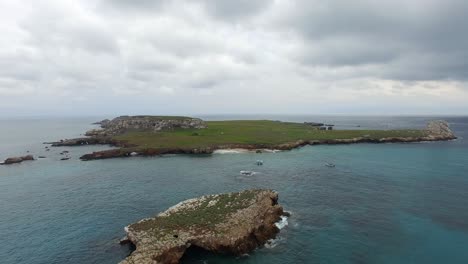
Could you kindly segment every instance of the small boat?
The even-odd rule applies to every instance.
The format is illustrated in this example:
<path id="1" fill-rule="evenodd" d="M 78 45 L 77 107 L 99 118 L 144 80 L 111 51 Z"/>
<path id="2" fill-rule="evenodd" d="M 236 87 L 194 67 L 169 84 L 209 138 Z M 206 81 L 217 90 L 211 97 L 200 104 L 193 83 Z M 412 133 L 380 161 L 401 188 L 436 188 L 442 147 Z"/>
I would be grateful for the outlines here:
<path id="1" fill-rule="evenodd" d="M 250 176 L 254 174 L 254 172 L 252 171 L 240 171 L 240 173 L 241 175 Z"/>
<path id="2" fill-rule="evenodd" d="M 335 167 L 335 164 L 330 163 L 326 163 L 325 166 L 332 168 Z"/>
<path id="3" fill-rule="evenodd" d="M 259 166 L 263 165 L 264 161 L 263 163 L 263 160 L 257 160 L 256 163 L 257 166 Z"/>

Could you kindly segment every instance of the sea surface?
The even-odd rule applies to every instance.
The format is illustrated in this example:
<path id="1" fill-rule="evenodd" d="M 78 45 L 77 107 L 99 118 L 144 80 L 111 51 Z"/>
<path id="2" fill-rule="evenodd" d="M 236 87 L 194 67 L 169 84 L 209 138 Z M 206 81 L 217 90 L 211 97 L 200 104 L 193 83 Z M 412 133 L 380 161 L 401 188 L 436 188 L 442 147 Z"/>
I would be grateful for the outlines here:
<path id="1" fill-rule="evenodd" d="M 108 147 L 94 146 L 55 148 L 47 152 L 42 142 L 75 137 L 92 127 L 91 123 L 105 117 L 61 118 L 29 118 L 0 120 L 0 159 L 16 155 L 45 155 L 45 159 L 8 166 L 0 166 L 0 236 L 3 242 L 0 248 L 0 264 L 24 263 L 41 264 L 64 263 L 118 263 L 132 251 L 128 246 L 120 246 L 117 241 L 125 235 L 123 227 L 142 218 L 154 215 L 183 200 L 201 195 L 255 188 L 270 188 L 279 191 L 280 203 L 293 214 L 277 239 L 268 246 L 257 250 L 244 257 L 217 256 L 200 252 L 191 252 L 183 258 L 183 263 L 260 263 L 264 264 L 305 263 L 425 263 L 468 263 L 468 140 L 468 117 L 371 117 L 319 116 L 210 116 L 202 118 L 215 120 L 226 119 L 269 119 L 291 121 L 316 121 L 336 124 L 337 129 L 366 129 L 422 128 L 429 119 L 446 119 L 460 139 L 454 141 L 426 143 L 313 146 L 277 153 L 216 154 L 199 156 L 171 155 L 160 157 L 139 157 L 81 162 L 78 158 L 81 154 Z M 62 150 L 70 151 L 71 160 L 60 161 Z M 240 176 L 240 170 L 254 170 L 256 174 L 252 176 Z M 336 163 L 335 169 L 324 166 L 325 162 Z M 257 159 L 265 160 L 263 166 L 254 165 Z"/>

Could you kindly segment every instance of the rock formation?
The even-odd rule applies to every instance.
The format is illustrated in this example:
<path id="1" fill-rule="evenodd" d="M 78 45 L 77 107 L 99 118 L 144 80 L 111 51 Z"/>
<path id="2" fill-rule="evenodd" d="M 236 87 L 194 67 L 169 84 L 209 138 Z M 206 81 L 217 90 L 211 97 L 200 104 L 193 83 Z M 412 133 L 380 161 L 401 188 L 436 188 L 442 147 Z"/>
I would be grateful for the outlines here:
<path id="1" fill-rule="evenodd" d="M 456 138 L 454 134 L 450 128 L 448 122 L 443 120 L 435 120 L 437 121 L 432 121 L 427 124 L 426 130 L 428 133 L 427 137 L 433 140 L 444 139 L 456 139 Z"/>
<path id="2" fill-rule="evenodd" d="M 24 161 L 30 160 L 34 160 L 34 157 L 31 155 L 26 155 L 28 156 L 16 157 L 12 157 L 8 158 L 2 163 L 0 163 L 2 165 L 8 165 L 18 163 L 20 163 Z"/>
<path id="3" fill-rule="evenodd" d="M 91 145 L 118 145 L 118 142 L 115 141 L 108 137 L 88 137 L 84 138 L 78 138 L 61 140 L 57 142 L 49 142 L 46 144 L 50 144 L 54 147 L 72 146 Z"/>
<path id="4" fill-rule="evenodd" d="M 168 130 L 178 128 L 193 128 L 197 129 L 206 128 L 206 125 L 204 121 L 198 118 L 184 117 L 156 116 L 122 116 L 109 120 L 103 120 L 97 123 L 101 125 L 101 129 L 96 129 L 86 132 L 86 136 L 108 136 L 117 135 L 129 131 L 155 131 Z"/>
<path id="5" fill-rule="evenodd" d="M 189 247 L 194 246 L 216 253 L 239 255 L 247 253 L 264 244 L 270 239 L 274 238 L 279 231 L 275 223 L 279 221 L 284 213 L 282 207 L 277 203 L 279 194 L 270 190 L 249 190 L 241 192 L 204 196 L 184 201 L 152 218 L 144 219 L 125 228 L 128 240 L 136 246 L 136 250 L 120 264 L 169 264 L 178 263 L 184 253 Z"/>

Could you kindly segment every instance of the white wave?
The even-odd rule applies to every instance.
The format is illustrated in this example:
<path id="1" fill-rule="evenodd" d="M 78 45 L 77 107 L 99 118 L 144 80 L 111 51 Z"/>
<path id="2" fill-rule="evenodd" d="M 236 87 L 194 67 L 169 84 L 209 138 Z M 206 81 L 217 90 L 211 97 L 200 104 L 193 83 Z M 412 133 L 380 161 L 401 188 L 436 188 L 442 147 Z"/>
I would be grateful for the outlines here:
<path id="1" fill-rule="evenodd" d="M 273 149 L 262 149 L 261 151 L 265 153 L 276 153 L 281 152 L 281 150 Z"/>
<path id="2" fill-rule="evenodd" d="M 285 216 L 281 216 L 281 219 L 277 222 L 275 224 L 277 228 L 281 230 L 282 229 L 287 226 L 288 226 L 288 217 Z"/>
<path id="3" fill-rule="evenodd" d="M 265 244 L 264 247 L 268 249 L 272 249 L 276 247 L 282 240 L 285 240 L 281 237 L 276 237 L 278 238 L 268 240 Z"/>
<path id="4" fill-rule="evenodd" d="M 281 150 L 273 149 L 254 149 L 252 150 L 248 149 L 237 148 L 233 149 L 219 149 L 214 151 L 213 153 L 216 154 L 238 154 L 251 153 L 255 153 L 258 151 L 260 151 L 262 153 L 274 153 L 281 152 Z"/>
<path id="5" fill-rule="evenodd" d="M 276 237 L 278 238 L 271 239 L 266 242 L 264 246 L 266 247 L 264 248 L 270 249 L 275 248 L 284 238 L 280 236 Z M 286 216 L 281 216 L 280 220 L 279 221 L 275 223 L 276 227 L 281 230 L 287 226 L 288 226 L 288 217 Z"/>
<path id="6" fill-rule="evenodd" d="M 245 149 L 218 149 L 220 150 L 216 150 L 212 153 L 217 154 L 237 154 L 248 153 L 252 151 Z"/>

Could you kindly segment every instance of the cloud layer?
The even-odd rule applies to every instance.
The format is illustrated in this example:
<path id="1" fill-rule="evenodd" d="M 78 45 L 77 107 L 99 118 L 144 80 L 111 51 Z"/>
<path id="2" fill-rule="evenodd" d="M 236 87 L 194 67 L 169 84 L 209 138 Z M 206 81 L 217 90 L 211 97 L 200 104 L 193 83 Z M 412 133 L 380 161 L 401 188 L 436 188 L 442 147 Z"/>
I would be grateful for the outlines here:
<path id="1" fill-rule="evenodd" d="M 240 113 L 367 114 L 468 114 L 468 19 L 464 12 L 468 7 L 468 2 L 455 0 L 371 1 L 265 0 L 201 0 L 197 1 L 181 0 L 134 0 L 68 1 L 52 0 L 32 1 L 4 0 L 0 4 L 0 110 L 4 115 L 71 114 L 121 114 L 130 113 L 191 114 Z"/>

